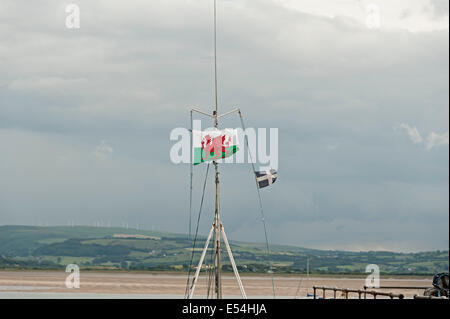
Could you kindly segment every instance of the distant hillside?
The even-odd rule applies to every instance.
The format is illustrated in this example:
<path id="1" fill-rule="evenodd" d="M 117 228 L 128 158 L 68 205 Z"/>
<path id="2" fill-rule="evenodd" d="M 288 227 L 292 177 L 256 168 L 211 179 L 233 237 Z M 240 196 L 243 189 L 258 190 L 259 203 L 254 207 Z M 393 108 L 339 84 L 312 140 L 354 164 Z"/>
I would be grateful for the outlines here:
<path id="1" fill-rule="evenodd" d="M 110 228 L 79 226 L 69 227 L 0 226 L 0 269 L 63 269 L 67 265 L 73 263 L 84 269 L 169 270 L 176 271 L 187 270 L 192 250 L 192 243 L 185 235 L 120 228 Z M 275 273 L 305 273 L 306 261 L 309 256 L 311 274 L 364 274 L 365 268 L 368 264 L 377 264 L 382 274 L 429 275 L 449 270 L 449 251 L 426 252 L 409 254 L 388 252 L 352 252 L 315 250 L 289 246 L 271 245 L 271 256 L 266 255 L 264 245 L 239 242 L 230 242 L 240 272 L 268 272 L 269 259 L 273 264 Z M 205 237 L 197 243 L 194 265 L 198 262 L 200 251 L 204 244 Z M 231 271 L 231 267 L 224 256 L 224 271 Z"/>

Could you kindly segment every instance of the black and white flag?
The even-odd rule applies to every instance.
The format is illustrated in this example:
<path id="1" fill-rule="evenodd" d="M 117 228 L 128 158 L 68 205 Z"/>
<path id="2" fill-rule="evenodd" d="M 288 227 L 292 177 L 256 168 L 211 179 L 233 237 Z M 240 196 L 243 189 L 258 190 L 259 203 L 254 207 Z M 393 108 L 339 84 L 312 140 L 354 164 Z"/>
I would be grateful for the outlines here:
<path id="1" fill-rule="evenodd" d="M 263 188 L 273 184 L 276 181 L 277 177 L 277 171 L 273 169 L 272 169 L 268 171 L 255 171 L 256 178 L 258 185 L 259 188 Z"/>

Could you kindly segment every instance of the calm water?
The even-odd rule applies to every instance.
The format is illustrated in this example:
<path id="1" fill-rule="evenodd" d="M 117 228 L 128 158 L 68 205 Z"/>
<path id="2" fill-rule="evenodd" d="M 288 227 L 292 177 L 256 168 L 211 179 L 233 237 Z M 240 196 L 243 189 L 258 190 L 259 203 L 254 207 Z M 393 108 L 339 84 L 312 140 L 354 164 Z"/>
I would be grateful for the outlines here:
<path id="1" fill-rule="evenodd" d="M 167 294 L 164 295 L 160 294 L 118 294 L 96 293 L 77 293 L 33 292 L 33 290 L 40 289 L 49 289 L 49 287 L 25 286 L 0 286 L 0 299 L 183 299 L 185 295 Z M 255 298 L 260 299 L 272 299 L 274 296 L 249 296 L 249 299 Z M 227 299 L 241 299 L 240 295 L 235 296 L 231 295 L 224 298 Z M 277 299 L 293 299 L 293 296 L 277 296 Z M 196 299 L 206 299 L 206 296 L 196 296 Z M 17 291 L 7 291 L 9 290 L 15 290 Z M 22 290 L 18 293 L 17 290 Z"/>
<path id="2" fill-rule="evenodd" d="M 107 294 L 85 293 L 63 293 L 21 292 L 0 292 L 0 299 L 182 299 L 185 297 L 181 295 L 158 295 L 136 294 Z"/>

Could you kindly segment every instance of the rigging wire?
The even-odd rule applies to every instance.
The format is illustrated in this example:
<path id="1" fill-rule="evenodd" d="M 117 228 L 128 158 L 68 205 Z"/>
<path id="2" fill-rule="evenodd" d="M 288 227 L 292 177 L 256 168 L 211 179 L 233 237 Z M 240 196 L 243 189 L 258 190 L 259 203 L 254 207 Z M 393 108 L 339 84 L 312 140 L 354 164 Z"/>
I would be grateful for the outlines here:
<path id="1" fill-rule="evenodd" d="M 207 179 L 209 171 L 210 164 L 208 163 L 206 171 L 205 178 L 203 186 L 203 190 L 201 200 L 198 216 L 197 221 L 196 230 L 193 242 L 192 252 L 189 266 L 188 270 L 188 274 L 186 286 L 185 297 L 186 298 L 189 296 L 191 267 L 192 267 L 194 255 L 195 253 L 195 248 L 198 236 L 198 233 L 201 216 L 204 199 L 205 191 L 207 183 Z"/>
<path id="2" fill-rule="evenodd" d="M 218 87 L 217 64 L 217 0 L 214 0 L 214 79 L 215 101 L 215 127 L 218 128 Z M 198 231 L 203 204 L 207 178 L 210 164 L 208 163 L 203 190 L 200 208 L 197 223 L 190 263 L 188 270 L 188 275 L 186 289 L 186 297 L 189 296 L 189 292 L 190 276 L 198 233 Z M 262 223 L 263 223 L 267 254 L 270 260 L 270 249 L 265 219 L 260 191 L 257 180 L 255 175 L 255 181 L 257 189 Z M 192 204 L 192 191 L 193 169 L 193 161 L 191 161 L 190 195 L 190 206 L 189 229 L 189 238 L 191 238 L 191 226 Z M 207 298 L 209 298 L 212 287 L 214 271 L 213 272 L 213 267 L 209 267 L 209 275 L 207 281 Z M 269 259 L 270 265 L 270 271 L 272 282 L 273 297 L 275 298 L 275 289 L 273 271 L 272 263 Z M 245 134 L 245 140 L 249 153 L 254 174 L 255 173 L 255 169 L 248 144 L 247 136 Z M 193 136 L 192 138 L 193 133 L 192 128 L 193 124 L 192 117 L 192 110 L 191 112 L 191 149 L 192 151 Z M 239 109 L 239 113 L 242 127 L 245 133 L 245 127 L 242 115 Z M 213 259 L 213 250 L 211 250 L 211 264 Z M 192 160 L 192 153 L 191 158 Z"/>
<path id="3" fill-rule="evenodd" d="M 256 178 L 256 173 L 255 166 L 253 160 L 248 143 L 248 139 L 246 134 L 246 130 L 242 114 L 240 110 L 238 110 L 241 122 L 241 125 L 244 132 L 244 137 L 249 156 L 250 156 L 250 161 L 255 177 L 255 182 L 257 190 L 259 202 L 260 211 L 262 224 L 263 224 L 265 239 L 267 254 L 267 255 L 269 259 L 270 270 L 269 271 L 271 275 L 271 276 L 273 295 L 274 299 L 276 297 L 274 279 L 272 262 L 270 259 L 270 247 L 267 232 L 265 217 L 263 209 L 262 200 L 259 187 L 258 182 Z"/>
<path id="4" fill-rule="evenodd" d="M 214 280 L 213 281 L 214 274 L 215 272 L 213 266 L 212 268 L 214 256 L 213 252 L 215 251 L 212 249 L 211 249 L 210 258 L 210 265 L 208 268 L 207 288 L 207 300 L 210 297 Z"/>
<path id="5" fill-rule="evenodd" d="M 294 299 L 297 299 L 298 294 L 300 290 L 303 279 L 304 278 L 301 278 L 298 285 L 295 295 Z"/>
<path id="6" fill-rule="evenodd" d="M 191 131 L 190 138 L 190 155 L 191 159 L 190 164 L 190 199 L 189 220 L 189 240 L 191 240 L 191 235 L 192 213 L 192 207 L 193 187 L 193 167 L 194 163 L 193 162 L 194 158 L 193 149 L 193 112 L 191 109 L 190 114 L 190 133 Z"/>
<path id="7" fill-rule="evenodd" d="M 300 280 L 296 293 L 294 299 L 297 299 L 297 296 L 301 286 L 302 282 L 303 282 L 303 278 L 301 276 Z M 307 276 L 306 278 L 309 283 L 309 257 L 307 257 L 307 266 L 306 270 L 307 274 L 305 275 Z M 307 291 L 306 292 L 307 298 L 309 294 L 308 293 L 308 285 L 306 288 Z"/>

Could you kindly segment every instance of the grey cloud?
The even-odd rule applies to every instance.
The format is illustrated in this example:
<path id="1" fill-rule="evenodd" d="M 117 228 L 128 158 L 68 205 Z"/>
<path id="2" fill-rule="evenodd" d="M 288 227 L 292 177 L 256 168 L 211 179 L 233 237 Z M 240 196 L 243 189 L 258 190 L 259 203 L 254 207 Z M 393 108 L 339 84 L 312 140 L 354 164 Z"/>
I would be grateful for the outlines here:
<path id="1" fill-rule="evenodd" d="M 273 242 L 311 247 L 368 248 L 378 247 L 409 250 L 448 248 L 448 146 L 434 147 L 431 152 L 408 141 L 408 136 L 392 129 L 393 123 L 405 123 L 421 132 L 441 134 L 448 131 L 448 31 L 418 32 L 369 30 L 363 25 L 344 17 L 328 18 L 286 9 L 269 0 L 219 2 L 219 104 L 222 111 L 238 106 L 242 109 L 247 127 L 279 127 L 279 181 L 262 193 Z M 81 9 L 81 30 L 67 30 L 64 26 L 64 5 L 50 0 L 32 4 L 26 1 L 4 0 L 0 9 L 0 147 L 4 151 L 0 163 L 0 224 L 37 223 L 43 218 L 63 225 L 69 219 L 88 224 L 101 219 L 119 225 L 123 222 L 170 231 L 187 232 L 189 171 L 187 166 L 170 164 L 169 157 L 171 128 L 189 126 L 188 110 L 193 106 L 212 111 L 213 99 L 211 6 L 201 1 L 78 1 Z M 257 240 L 263 234 L 251 226 L 259 223 L 257 199 L 249 165 L 221 166 L 223 217 L 232 239 Z M 93 154 L 103 139 L 114 150 L 106 160 L 98 161 Z M 420 229 L 433 229 L 437 223 L 439 236 L 428 236 L 419 244 L 413 234 Z M 195 170 L 196 209 L 205 166 Z M 201 230 L 211 222 L 212 202 L 207 202 Z M 237 117 L 223 121 L 225 127 L 240 126 Z"/>
<path id="2" fill-rule="evenodd" d="M 448 18 L 449 14 L 449 1 L 445 0 L 430 0 L 430 4 L 432 9 L 432 11 L 435 17 L 440 18 L 447 16 Z"/>

